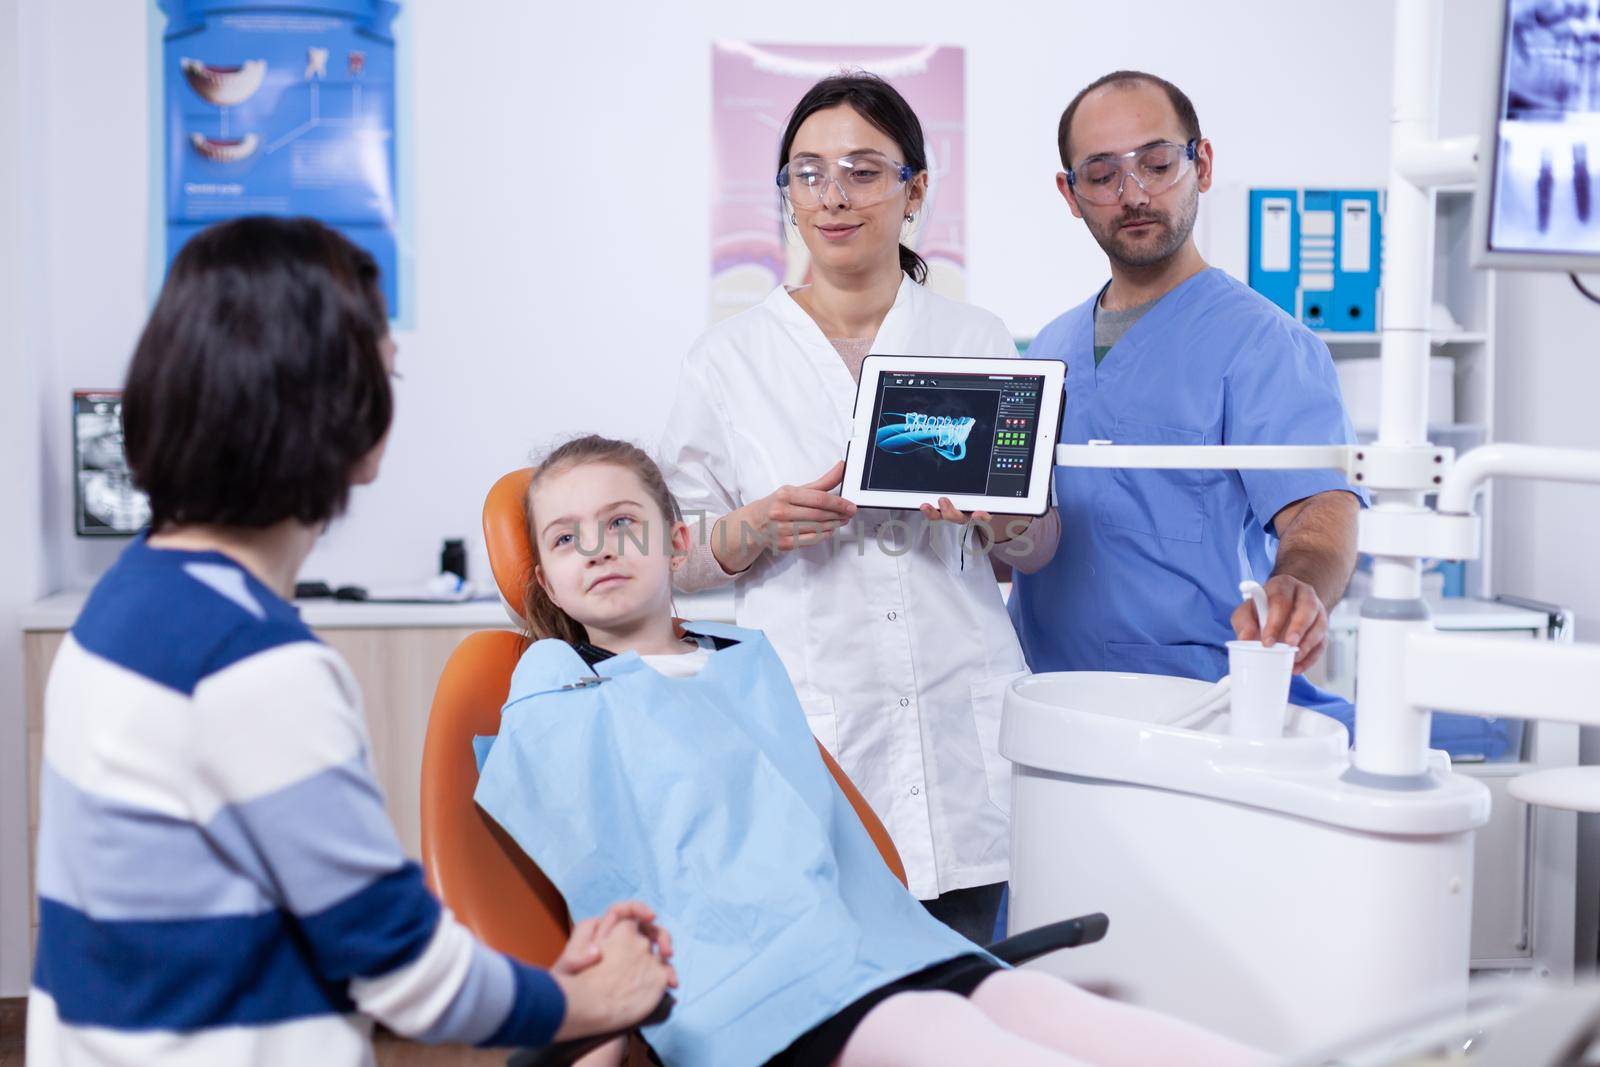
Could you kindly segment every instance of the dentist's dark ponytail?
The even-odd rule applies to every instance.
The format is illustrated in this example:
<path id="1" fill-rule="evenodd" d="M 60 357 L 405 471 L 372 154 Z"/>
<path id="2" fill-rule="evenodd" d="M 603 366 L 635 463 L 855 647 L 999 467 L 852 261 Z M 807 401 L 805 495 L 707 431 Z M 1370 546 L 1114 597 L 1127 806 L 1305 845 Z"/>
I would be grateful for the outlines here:
<path id="1" fill-rule="evenodd" d="M 918 253 L 901 242 L 898 250 L 900 263 L 902 271 L 910 276 L 912 280 L 920 284 L 925 283 L 928 270 L 927 264 Z"/>

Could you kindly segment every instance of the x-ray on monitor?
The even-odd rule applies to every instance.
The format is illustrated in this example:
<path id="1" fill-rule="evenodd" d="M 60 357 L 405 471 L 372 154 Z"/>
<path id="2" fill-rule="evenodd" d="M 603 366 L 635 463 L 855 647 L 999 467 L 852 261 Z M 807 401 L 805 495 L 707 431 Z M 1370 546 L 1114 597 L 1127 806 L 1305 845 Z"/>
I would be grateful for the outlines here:
<path id="1" fill-rule="evenodd" d="M 1597 172 L 1600 168 L 1600 0 L 1502 0 L 1502 31 L 1497 45 L 1495 93 L 1479 155 L 1480 174 L 1476 210 L 1474 264 L 1483 267 L 1588 272 L 1600 271 L 1600 213 L 1595 202 Z"/>

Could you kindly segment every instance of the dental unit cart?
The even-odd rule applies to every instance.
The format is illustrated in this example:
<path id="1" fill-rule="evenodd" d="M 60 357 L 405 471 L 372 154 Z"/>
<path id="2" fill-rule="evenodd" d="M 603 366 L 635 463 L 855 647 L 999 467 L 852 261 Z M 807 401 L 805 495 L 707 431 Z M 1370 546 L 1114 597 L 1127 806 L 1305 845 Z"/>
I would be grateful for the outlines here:
<path id="1" fill-rule="evenodd" d="M 1500 850 L 1511 798 L 1541 810 L 1533 825 L 1535 866 L 1564 863 L 1543 832 L 1600 810 L 1600 768 L 1570 766 L 1576 726 L 1600 724 L 1600 646 L 1450 630 L 1422 595 L 1425 560 L 1480 561 L 1486 541 L 1479 496 L 1492 479 L 1511 477 L 1600 486 L 1600 452 L 1490 442 L 1462 453 L 1429 440 L 1429 356 L 1433 336 L 1435 191 L 1476 177 L 1475 266 L 1600 272 L 1600 231 L 1586 211 L 1549 221 L 1507 195 L 1513 143 L 1532 119 L 1517 93 L 1537 81 L 1518 66 L 1527 35 L 1528 0 L 1505 0 L 1484 136 L 1440 139 L 1436 127 L 1444 0 L 1395 0 L 1390 172 L 1384 199 L 1381 400 L 1376 439 L 1355 445 L 1153 446 L 1103 442 L 1058 445 L 1055 462 L 1062 468 L 1202 470 L 1335 469 L 1373 498 L 1360 517 L 1358 549 L 1373 560 L 1372 588 L 1359 610 L 1355 742 L 1330 718 L 1290 707 L 1281 737 L 1235 737 L 1226 712 L 1176 726 L 1184 708 L 1206 697 L 1206 683 L 1136 674 L 1065 672 L 1021 678 L 1007 692 L 999 750 L 1013 761 L 1011 919 L 1020 928 L 1100 907 L 1116 916 L 1110 935 L 1088 953 L 1044 964 L 1066 975 L 1287 1055 L 1441 1007 L 1466 1005 L 1474 923 L 1474 849 Z M 1434 714 L 1570 724 L 1563 743 L 1534 732 L 1534 767 L 1494 789 L 1432 747 Z M 1536 871 L 1527 970 L 1564 935 L 1540 929 Z M 1568 136 L 1594 125 L 1600 99 L 1587 97 L 1558 132 Z M 1531 217 L 1540 225 L 1535 237 L 1515 228 Z"/>
<path id="2" fill-rule="evenodd" d="M 1368 949 L 1408 942 L 1446 943 L 1471 914 L 1472 828 L 1488 816 L 1488 797 L 1477 782 L 1448 774 L 1448 760 L 1436 754 L 1427 771 L 1430 788 L 1395 794 L 1349 782 L 1345 729 L 1330 717 L 1292 707 L 1284 738 L 1260 741 L 1229 736 L 1227 712 L 1191 729 L 1161 725 L 1162 711 L 1190 703 L 1209 687 L 1194 680 L 1107 672 L 1038 674 L 1013 685 L 1006 700 L 999 748 L 1014 766 L 1010 925 L 1024 930 L 1090 899 L 1102 900 L 1115 921 L 1106 941 L 1085 951 L 1051 956 L 1039 965 L 1078 984 L 1184 1017 L 1271 1051 L 1287 1052 L 1338 1038 L 1395 1010 L 1391 987 L 1370 977 L 1384 962 Z M 1416 976 L 1420 985 L 1448 985 L 1468 968 L 1464 942 L 1453 956 L 1437 955 Z"/>
<path id="3" fill-rule="evenodd" d="M 1579 728 L 1572 723 L 1435 714 L 1431 745 L 1450 754 L 1455 771 L 1481 780 L 1492 797 L 1490 821 L 1476 834 L 1470 965 L 1476 971 L 1528 972 L 1541 977 L 1572 979 L 1574 971 L 1578 912 L 1577 895 L 1576 817 L 1574 813 L 1530 806 L 1509 794 L 1509 783 L 1518 776 L 1542 769 L 1577 766 L 1579 759 Z M 1573 638 L 1572 614 L 1561 608 L 1512 597 L 1491 599 L 1447 598 L 1428 601 L 1435 629 L 1445 632 L 1491 636 L 1501 640 L 1570 642 Z M 1320 687 L 1354 701 L 1360 602 L 1347 600 L 1330 613 L 1328 650 L 1313 679 Z M 1592 920 L 1585 943 L 1594 944 Z"/>

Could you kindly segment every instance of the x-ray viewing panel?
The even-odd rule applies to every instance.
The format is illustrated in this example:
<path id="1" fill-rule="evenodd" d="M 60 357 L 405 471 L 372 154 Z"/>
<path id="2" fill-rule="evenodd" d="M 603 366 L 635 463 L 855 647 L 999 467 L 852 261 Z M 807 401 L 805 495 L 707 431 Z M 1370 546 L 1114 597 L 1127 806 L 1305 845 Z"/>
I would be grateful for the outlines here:
<path id="1" fill-rule="evenodd" d="M 1597 170 L 1600 164 L 1600 26 L 1600 5 L 1593 1 L 1556 6 L 1534 0 L 1505 0 L 1497 63 L 1499 77 L 1480 156 L 1474 264 L 1481 266 L 1584 272 L 1600 271 L 1600 215 L 1595 204 Z"/>
<path id="2" fill-rule="evenodd" d="M 72 421 L 75 476 L 75 533 L 85 537 L 132 536 L 149 524 L 151 511 L 148 497 L 134 486 L 124 451 L 122 419 L 122 397 L 120 392 L 79 390 L 73 394 Z"/>

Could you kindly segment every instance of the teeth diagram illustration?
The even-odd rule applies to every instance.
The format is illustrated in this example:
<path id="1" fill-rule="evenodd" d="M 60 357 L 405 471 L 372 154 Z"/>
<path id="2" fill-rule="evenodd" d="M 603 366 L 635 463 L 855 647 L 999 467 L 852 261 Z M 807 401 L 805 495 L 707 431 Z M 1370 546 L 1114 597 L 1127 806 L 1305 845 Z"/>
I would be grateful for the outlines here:
<path id="1" fill-rule="evenodd" d="M 192 58 L 182 58 L 180 65 L 186 80 L 198 95 L 211 104 L 225 107 L 238 105 L 249 99 L 262 85 L 268 67 L 264 60 L 251 60 L 237 66 L 211 65 Z"/>
<path id="2" fill-rule="evenodd" d="M 349 236 L 378 259 L 381 287 L 392 316 L 401 316 L 401 221 L 397 175 L 403 159 L 395 144 L 399 114 L 396 75 L 397 44 L 409 31 L 395 20 L 411 5 L 401 0 L 139 0 L 166 17 L 159 33 L 159 108 L 150 109 L 160 132 L 162 233 L 166 268 L 205 223 L 256 213 L 313 217 Z M 898 407 L 928 406 L 905 400 Z"/>
<path id="3" fill-rule="evenodd" d="M 236 163 L 249 158 L 256 150 L 260 142 L 259 136 L 253 132 L 238 138 L 211 138 L 197 132 L 193 132 L 190 139 L 196 151 L 209 160 L 220 163 Z"/>
<path id="4" fill-rule="evenodd" d="M 236 136 L 230 134 L 228 108 L 249 98 L 261 85 L 267 69 L 266 61 L 253 60 L 236 67 L 210 65 L 185 57 L 180 64 L 188 81 L 203 98 L 219 107 L 220 128 L 216 137 L 192 131 L 188 139 L 198 154 L 209 161 L 222 164 L 236 164 L 248 159 L 263 145 L 260 135 L 254 132 Z M 307 120 L 265 146 L 264 154 L 271 155 L 291 142 L 319 127 L 345 127 L 353 130 L 356 136 L 365 136 L 361 87 L 358 83 L 350 89 L 351 115 L 345 118 L 321 115 L 319 85 L 326 76 L 330 49 L 312 46 L 307 49 L 307 63 L 304 79 L 309 88 L 309 114 Z M 352 76 L 359 76 L 365 69 L 365 53 L 350 52 L 348 56 Z"/>
<path id="5" fill-rule="evenodd" d="M 882 417 L 884 421 L 875 431 L 875 446 L 887 452 L 902 454 L 930 448 L 947 460 L 960 461 L 966 457 L 966 442 L 977 420 L 968 416 L 927 415 L 920 413 L 893 413 L 885 412 Z"/>

